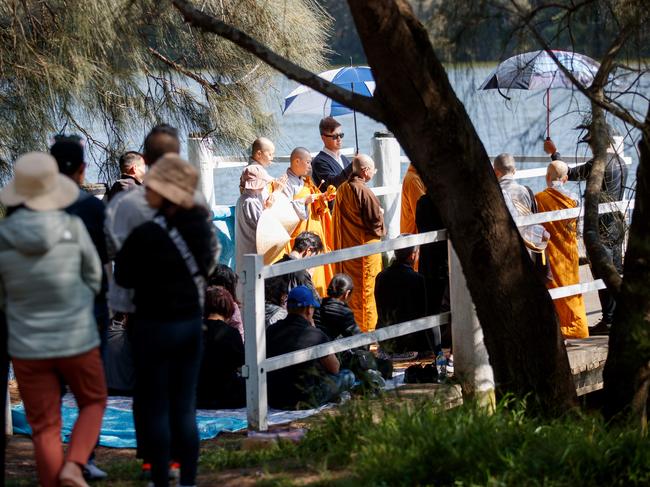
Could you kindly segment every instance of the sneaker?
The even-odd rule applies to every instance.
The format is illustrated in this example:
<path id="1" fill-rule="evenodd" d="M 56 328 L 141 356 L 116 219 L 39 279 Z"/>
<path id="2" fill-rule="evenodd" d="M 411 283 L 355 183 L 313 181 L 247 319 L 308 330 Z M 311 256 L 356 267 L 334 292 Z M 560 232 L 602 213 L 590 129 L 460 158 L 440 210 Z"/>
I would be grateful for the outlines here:
<path id="1" fill-rule="evenodd" d="M 104 471 L 99 468 L 94 462 L 94 460 L 89 460 L 87 464 L 83 468 L 83 474 L 85 479 L 90 481 L 97 480 L 102 480 L 107 478 L 108 474 Z"/>
<path id="2" fill-rule="evenodd" d="M 412 351 L 413 352 L 395 353 L 391 354 L 387 353 L 380 349 L 377 353 L 377 357 L 381 359 L 393 361 L 408 361 L 417 359 L 418 352 Z"/>
<path id="3" fill-rule="evenodd" d="M 604 336 L 609 335 L 610 330 L 611 326 L 611 321 L 604 318 L 594 326 L 589 328 L 589 336 Z"/>
<path id="4" fill-rule="evenodd" d="M 171 461 L 169 466 L 168 475 L 169 479 L 174 480 L 178 480 L 180 477 L 180 463 L 173 461 Z"/>
<path id="5" fill-rule="evenodd" d="M 141 468 L 141 473 L 140 475 L 142 479 L 147 480 L 151 479 L 151 469 L 152 467 L 150 463 L 144 463 L 143 461 Z"/>
<path id="6" fill-rule="evenodd" d="M 447 357 L 446 371 L 448 376 L 453 376 L 454 372 L 454 367 L 453 354 L 450 354 L 448 358 Z"/>

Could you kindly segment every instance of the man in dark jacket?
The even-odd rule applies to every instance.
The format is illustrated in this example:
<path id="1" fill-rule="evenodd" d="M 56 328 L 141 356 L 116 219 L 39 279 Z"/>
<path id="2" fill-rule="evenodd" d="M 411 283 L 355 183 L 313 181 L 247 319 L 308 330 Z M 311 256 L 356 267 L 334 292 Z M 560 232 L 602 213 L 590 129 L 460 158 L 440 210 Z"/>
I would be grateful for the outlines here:
<path id="1" fill-rule="evenodd" d="M 95 296 L 94 313 L 101 339 L 101 347 L 102 357 L 105 361 L 108 325 L 108 309 L 106 295 L 108 284 L 105 267 L 109 262 L 104 231 L 105 213 L 105 206 L 102 201 L 82 189 L 77 200 L 64 210 L 68 213 L 77 216 L 82 220 L 91 238 L 99 256 L 103 267 L 101 291 Z M 50 150 L 51 155 L 56 159 L 60 173 L 68 177 L 81 187 L 84 182 L 86 165 L 84 161 L 84 149 L 81 138 L 75 135 L 60 135 L 55 137 L 55 141 Z M 94 453 L 83 468 L 84 476 L 88 479 L 103 479 L 107 477 L 106 473 L 94 464 Z"/>
<path id="2" fill-rule="evenodd" d="M 321 358 L 305 362 L 271 372 L 268 377 L 269 406 L 283 409 L 293 409 L 317 407 L 338 397 L 341 392 L 350 388 L 354 382 L 354 375 L 348 370 L 340 370 L 340 365 L 336 355 L 331 354 Z M 268 327 L 266 331 L 267 339 L 267 357 L 273 357 L 325 343 L 330 341 L 326 334 L 314 326 L 313 319 L 314 309 L 320 306 L 307 286 L 297 286 L 290 291 L 287 302 L 288 317 Z"/>
<path id="3" fill-rule="evenodd" d="M 377 275 L 375 286 L 375 299 L 377 304 L 378 314 L 377 328 L 383 327 L 420 318 L 427 316 L 427 298 L 425 278 L 416 272 L 413 267 L 419 256 L 419 246 L 395 250 L 395 258 L 392 264 Z M 441 350 L 439 328 L 435 328 L 400 337 L 382 343 L 382 349 L 391 352 L 405 352 L 409 351 L 426 352 L 437 352 Z"/>
<path id="4" fill-rule="evenodd" d="M 332 117 L 324 117 L 319 124 L 319 128 L 324 147 L 312 160 L 312 179 L 322 192 L 326 191 L 329 185 L 337 187 L 348 179 L 352 171 L 352 167 L 350 161 L 343 155 L 339 153 L 342 147 L 344 134 L 342 130 L 341 124 Z"/>
<path id="5" fill-rule="evenodd" d="M 146 166 L 143 156 L 139 152 L 133 151 L 129 151 L 121 155 L 119 161 L 120 173 L 120 177 L 113 185 L 106 195 L 106 199 L 110 202 L 119 192 L 127 191 L 137 186 L 141 186 L 146 170 Z"/>
<path id="6" fill-rule="evenodd" d="M 626 164 L 618 154 L 614 145 L 614 139 L 615 135 L 613 129 L 608 124 L 607 133 L 610 142 L 607 149 L 607 157 L 599 202 L 606 203 L 620 201 L 624 198 L 628 171 Z M 599 233 L 600 239 L 620 275 L 623 271 L 622 252 L 622 244 L 625 237 L 625 223 L 624 216 L 619 212 L 611 212 L 599 215 Z M 616 302 L 611 293 L 606 289 L 598 290 L 602 313 L 602 319 L 589 330 L 591 336 L 608 334 L 613 318 Z M 586 181 L 590 176 L 595 159 L 591 159 L 585 163 L 569 169 L 568 176 L 569 181 Z M 550 154 L 552 160 L 560 159 L 560 155 L 552 141 L 548 139 L 544 145 L 544 150 Z M 579 141 L 588 144 L 591 139 L 591 133 L 587 132 L 586 136 Z M 594 279 L 602 278 L 595 269 L 592 265 L 592 272 Z"/>

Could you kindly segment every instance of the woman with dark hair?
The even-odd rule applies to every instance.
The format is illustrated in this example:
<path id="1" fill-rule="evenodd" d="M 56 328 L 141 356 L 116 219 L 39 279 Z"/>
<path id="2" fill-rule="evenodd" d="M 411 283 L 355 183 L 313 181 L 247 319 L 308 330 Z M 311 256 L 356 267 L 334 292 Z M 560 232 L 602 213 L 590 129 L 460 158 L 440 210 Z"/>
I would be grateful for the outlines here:
<path id="1" fill-rule="evenodd" d="M 238 408 L 245 406 L 245 382 L 239 371 L 245 362 L 244 345 L 238 332 L 226 323 L 237 306 L 229 291 L 221 286 L 209 286 L 206 292 L 204 330 L 204 349 L 197 391 L 197 404 L 199 408 L 209 409 Z"/>
<path id="2" fill-rule="evenodd" d="M 288 313 L 286 307 L 287 299 L 289 291 L 289 284 L 290 280 L 288 275 L 282 275 L 265 279 L 265 327 L 267 328 L 271 325 L 287 317 Z"/>
<path id="3" fill-rule="evenodd" d="M 210 244 L 213 230 L 208 222 L 206 209 L 195 205 L 194 195 L 198 181 L 198 171 L 177 155 L 169 153 L 159 159 L 145 177 L 146 202 L 158 212 L 153 220 L 138 226 L 128 237 L 116 257 L 115 280 L 120 286 L 134 290 L 133 350 L 136 380 L 134 398 L 138 405 L 138 441 L 142 441 L 152 465 L 152 480 L 155 486 L 167 486 L 171 444 L 174 443 L 175 458 L 181 465 L 179 486 L 195 485 L 199 445 L 195 408 L 202 342 L 202 325 L 205 284 L 214 256 Z"/>
<path id="4" fill-rule="evenodd" d="M 231 317 L 225 320 L 228 325 L 236 329 L 240 334 L 242 341 L 244 341 L 244 330 L 240 307 L 241 305 L 237 297 L 236 291 L 238 280 L 238 276 L 231 268 L 224 264 L 217 264 L 214 270 L 208 280 L 208 286 L 223 286 L 231 295 L 236 305 Z"/>
<path id="5" fill-rule="evenodd" d="M 354 288 L 352 280 L 350 276 L 344 273 L 335 274 L 330 283 L 327 290 L 328 296 L 322 300 L 321 307 L 316 309 L 314 316 L 314 321 L 317 327 L 327 334 L 330 339 L 333 340 L 340 336 L 346 337 L 361 333 L 361 331 L 356 322 L 352 311 L 349 307 L 347 303 Z"/>

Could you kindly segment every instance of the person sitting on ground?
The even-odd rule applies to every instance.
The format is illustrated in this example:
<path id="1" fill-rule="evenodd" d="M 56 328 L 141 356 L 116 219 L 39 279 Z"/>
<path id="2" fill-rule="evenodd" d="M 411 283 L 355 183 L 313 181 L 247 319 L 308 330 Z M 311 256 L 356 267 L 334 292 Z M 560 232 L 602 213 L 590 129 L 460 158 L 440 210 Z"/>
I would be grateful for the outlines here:
<path id="1" fill-rule="evenodd" d="M 579 256 L 577 239 L 576 218 L 543 223 L 545 229 L 551 234 L 547 249 L 553 280 L 547 283 L 547 288 L 556 288 L 580 283 L 579 270 Z M 546 177 L 547 188 L 542 192 L 536 194 L 537 207 L 541 212 L 573 208 L 578 207 L 577 196 L 566 191 L 564 185 L 568 178 L 568 167 L 563 161 L 555 160 L 548 165 Z M 584 338 L 588 336 L 588 325 L 583 297 L 581 294 L 553 300 L 556 310 L 562 333 L 565 338 Z"/>
<path id="2" fill-rule="evenodd" d="M 287 311 L 286 306 L 289 290 L 289 279 L 288 275 L 282 275 L 265 279 L 265 327 L 267 328 L 271 325 L 287 317 Z"/>
<path id="3" fill-rule="evenodd" d="M 327 296 L 322 300 L 321 307 L 316 309 L 314 316 L 314 321 L 317 328 L 321 330 L 332 340 L 339 338 L 360 334 L 361 330 L 356 322 L 352 311 L 347 304 L 354 287 L 351 277 L 343 273 L 334 275 L 327 289 Z"/>
<path id="4" fill-rule="evenodd" d="M 241 304 L 237 297 L 236 291 L 238 280 L 237 274 L 228 266 L 224 264 L 219 264 L 218 263 L 208 280 L 208 286 L 223 286 L 231 295 L 236 305 L 232 315 L 230 318 L 225 320 L 228 325 L 236 329 L 240 334 L 243 342 L 245 340 L 244 333 L 243 322 L 241 312 Z"/>
<path id="5" fill-rule="evenodd" d="M 245 363 L 244 344 L 238 332 L 227 323 L 237 305 L 228 290 L 221 286 L 209 286 L 206 291 L 204 328 L 203 337 L 204 347 L 197 388 L 197 407 L 203 409 L 228 409 L 245 407 L 246 403 L 245 390 L 245 380 L 240 373 L 240 369 Z"/>
<path id="6" fill-rule="evenodd" d="M 120 175 L 119 179 L 115 182 L 106 195 L 106 200 L 109 202 L 118 194 L 132 189 L 142 184 L 146 170 L 145 160 L 142 154 L 136 151 L 128 151 L 120 156 L 119 161 Z"/>
<path id="7" fill-rule="evenodd" d="M 378 274 L 375 284 L 375 296 L 378 312 L 377 329 L 395 324 L 413 320 L 427 316 L 427 298 L 425 278 L 413 270 L 413 263 L 418 260 L 419 246 L 395 249 L 395 257 L 391 265 Z M 437 327 L 382 342 L 381 349 L 385 352 L 396 353 L 417 352 L 424 354 L 439 353 L 442 349 L 439 329 Z"/>
<path id="8" fill-rule="evenodd" d="M 317 407 L 338 398 L 342 392 L 351 388 L 355 380 L 354 374 L 348 370 L 340 368 L 339 361 L 333 353 L 324 357 L 283 368 L 269 373 L 268 378 L 269 406 L 281 409 L 296 409 Z M 290 291 L 287 302 L 288 317 L 272 325 L 266 330 L 267 340 L 267 357 L 273 357 L 329 342 L 330 341 L 325 333 L 314 326 L 313 319 L 314 309 L 320 306 L 311 289 L 305 286 L 297 286 Z"/>
<path id="9" fill-rule="evenodd" d="M 323 244 L 321 238 L 315 233 L 310 231 L 306 231 L 299 234 L 295 239 L 293 249 L 289 254 L 285 254 L 277 263 L 292 261 L 320 254 L 323 250 Z M 320 301 L 320 297 L 313 283 L 311 274 L 309 270 L 303 268 L 303 270 L 290 273 L 288 276 L 289 281 L 288 288 L 290 290 L 299 285 L 308 286 L 313 292 L 315 297 Z"/>

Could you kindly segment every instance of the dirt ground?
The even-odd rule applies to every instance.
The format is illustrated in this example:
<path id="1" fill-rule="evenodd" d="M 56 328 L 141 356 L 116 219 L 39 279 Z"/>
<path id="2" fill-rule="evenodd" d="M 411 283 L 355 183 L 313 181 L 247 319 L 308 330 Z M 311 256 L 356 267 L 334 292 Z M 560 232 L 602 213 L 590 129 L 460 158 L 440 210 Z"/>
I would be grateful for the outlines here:
<path id="1" fill-rule="evenodd" d="M 96 464 L 109 472 L 109 479 L 102 482 L 95 482 L 91 484 L 98 487 L 109 486 L 140 486 L 145 485 L 144 481 L 138 479 L 139 464 L 136 459 L 134 449 L 121 449 L 98 447 L 96 451 Z M 5 469 L 5 486 L 37 486 L 37 478 L 31 438 L 21 435 L 15 435 L 7 438 Z M 200 468 L 197 484 L 207 486 L 246 487 L 255 485 L 262 480 L 266 481 L 288 474 L 282 472 L 274 474 L 266 472 L 259 468 L 245 468 L 215 472 L 210 472 Z M 401 386 L 398 393 L 388 392 L 381 400 L 402 401 L 425 396 L 439 395 L 443 390 L 449 406 L 461 403 L 460 390 L 453 386 L 443 386 L 436 384 L 413 384 Z M 230 447 L 240 448 L 248 441 L 246 431 L 234 433 L 223 433 L 214 439 L 201 441 L 201 451 L 205 452 L 215 448 Z M 319 473 L 292 469 L 289 475 L 293 485 L 309 484 L 322 479 Z M 308 428 L 321 418 L 317 415 L 308 419 L 273 427 L 269 430 L 280 428 Z M 10 395 L 12 403 L 18 403 L 20 399 L 16 385 L 10 382 Z M 403 362 L 394 364 L 396 370 L 404 369 L 414 363 L 431 363 L 430 359 L 425 361 Z M 344 476 L 346 472 L 332 473 L 327 475 Z M 335 414 L 335 409 L 325 411 L 321 414 Z"/>

